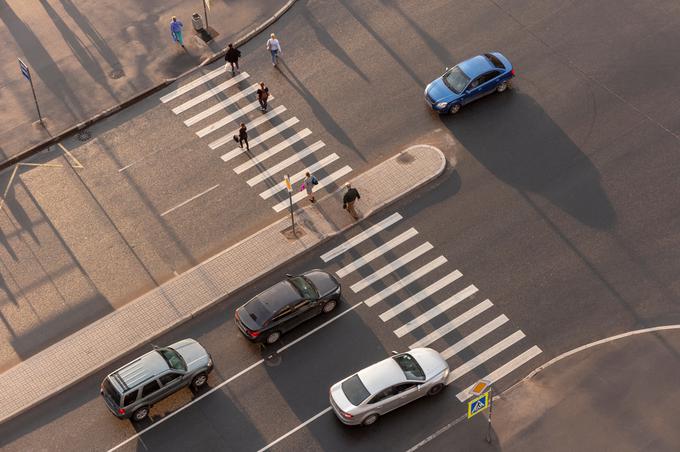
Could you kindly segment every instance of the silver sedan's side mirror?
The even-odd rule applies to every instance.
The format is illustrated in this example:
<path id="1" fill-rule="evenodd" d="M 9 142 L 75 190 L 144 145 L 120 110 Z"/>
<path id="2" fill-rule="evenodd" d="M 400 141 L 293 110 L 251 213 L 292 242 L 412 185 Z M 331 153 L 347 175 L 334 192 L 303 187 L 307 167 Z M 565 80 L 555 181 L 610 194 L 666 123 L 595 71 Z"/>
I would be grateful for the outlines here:
<path id="1" fill-rule="evenodd" d="M 446 66 L 445 71 L 448 71 L 449 69 L 449 67 L 447 67 Z"/>
<path id="2" fill-rule="evenodd" d="M 393 350 L 392 352 L 391 350 L 391 355 L 398 355 L 398 352 Z"/>

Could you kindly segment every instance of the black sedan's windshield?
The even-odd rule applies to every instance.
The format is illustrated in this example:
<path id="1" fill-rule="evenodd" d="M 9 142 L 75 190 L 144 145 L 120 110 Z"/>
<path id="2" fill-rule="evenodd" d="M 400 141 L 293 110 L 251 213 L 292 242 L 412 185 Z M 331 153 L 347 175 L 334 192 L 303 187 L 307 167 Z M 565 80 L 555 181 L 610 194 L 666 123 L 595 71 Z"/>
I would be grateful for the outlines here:
<path id="1" fill-rule="evenodd" d="M 289 278 L 289 282 L 295 287 L 304 299 L 318 299 L 318 294 L 315 287 L 313 285 L 308 279 L 301 276 L 297 276 L 295 277 Z"/>
<path id="2" fill-rule="evenodd" d="M 443 76 L 443 80 L 446 86 L 451 90 L 457 93 L 461 93 L 467 85 L 471 79 L 457 66 L 456 66 Z"/>

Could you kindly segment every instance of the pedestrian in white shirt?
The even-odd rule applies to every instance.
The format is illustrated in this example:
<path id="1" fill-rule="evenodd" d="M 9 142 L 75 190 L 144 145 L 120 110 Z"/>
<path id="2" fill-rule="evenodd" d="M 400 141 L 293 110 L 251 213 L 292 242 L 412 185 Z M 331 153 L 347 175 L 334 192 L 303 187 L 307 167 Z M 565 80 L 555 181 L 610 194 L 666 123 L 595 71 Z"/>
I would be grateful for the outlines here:
<path id="1" fill-rule="evenodd" d="M 274 33 L 271 33 L 270 38 L 267 42 L 266 47 L 271 53 L 272 65 L 275 66 L 277 65 L 278 56 L 282 54 L 281 46 L 279 41 Z"/>

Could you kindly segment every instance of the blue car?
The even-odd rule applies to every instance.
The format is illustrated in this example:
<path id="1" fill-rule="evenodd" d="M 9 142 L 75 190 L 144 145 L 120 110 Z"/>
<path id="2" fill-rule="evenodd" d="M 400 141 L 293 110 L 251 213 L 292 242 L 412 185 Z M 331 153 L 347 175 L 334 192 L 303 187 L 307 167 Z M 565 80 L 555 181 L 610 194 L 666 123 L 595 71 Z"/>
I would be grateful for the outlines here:
<path id="1" fill-rule="evenodd" d="M 514 76 L 514 70 L 509 60 L 499 52 L 491 52 L 468 59 L 449 69 L 440 77 L 428 84 L 425 90 L 425 97 L 428 104 L 435 112 L 456 114 L 462 106 L 467 104 L 493 92 L 503 92 L 510 86 L 511 80 Z"/>

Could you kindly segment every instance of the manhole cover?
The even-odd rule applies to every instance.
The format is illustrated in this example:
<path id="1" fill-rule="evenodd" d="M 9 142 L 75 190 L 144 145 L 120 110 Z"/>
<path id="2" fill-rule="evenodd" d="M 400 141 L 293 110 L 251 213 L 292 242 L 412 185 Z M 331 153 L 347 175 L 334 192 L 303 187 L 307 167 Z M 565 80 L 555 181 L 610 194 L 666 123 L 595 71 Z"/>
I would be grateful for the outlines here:
<path id="1" fill-rule="evenodd" d="M 79 131 L 77 135 L 77 139 L 82 142 L 89 140 L 91 137 L 91 133 L 85 130 L 81 130 L 83 131 Z"/>
<path id="2" fill-rule="evenodd" d="M 126 75 L 122 69 L 115 69 L 109 73 L 109 77 L 112 79 L 118 79 Z"/>

